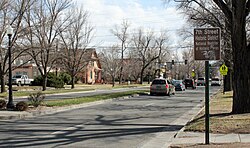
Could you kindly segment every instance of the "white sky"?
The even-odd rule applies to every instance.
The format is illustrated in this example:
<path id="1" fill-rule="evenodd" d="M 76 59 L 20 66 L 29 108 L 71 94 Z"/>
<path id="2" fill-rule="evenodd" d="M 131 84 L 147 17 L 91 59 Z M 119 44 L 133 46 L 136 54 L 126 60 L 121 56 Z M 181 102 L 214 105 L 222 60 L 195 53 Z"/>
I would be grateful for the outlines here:
<path id="1" fill-rule="evenodd" d="M 169 34 L 170 38 L 170 42 L 172 47 L 178 45 L 178 37 L 177 33 L 178 29 L 182 28 L 185 23 L 184 18 L 181 14 L 178 13 L 172 3 L 166 6 L 162 0 L 75 0 L 78 4 L 83 6 L 84 10 L 89 11 L 90 15 L 90 21 L 93 26 L 95 26 L 95 37 L 91 45 L 93 46 L 100 47 L 105 46 L 112 45 L 118 41 L 112 34 L 110 31 L 116 25 L 120 25 L 125 18 L 131 25 L 131 31 L 139 27 L 142 27 L 146 29 L 152 29 L 156 33 L 163 29 L 167 30 Z"/>

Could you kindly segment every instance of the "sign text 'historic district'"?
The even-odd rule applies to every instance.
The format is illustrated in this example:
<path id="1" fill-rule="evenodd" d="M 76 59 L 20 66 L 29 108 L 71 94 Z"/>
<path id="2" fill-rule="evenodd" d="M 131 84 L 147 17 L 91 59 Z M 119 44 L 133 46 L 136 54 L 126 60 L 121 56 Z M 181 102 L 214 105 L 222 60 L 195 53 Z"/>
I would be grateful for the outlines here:
<path id="1" fill-rule="evenodd" d="M 220 28 L 196 28 L 198 29 L 194 29 L 194 56 L 195 60 L 220 60 L 221 55 L 220 48 Z"/>

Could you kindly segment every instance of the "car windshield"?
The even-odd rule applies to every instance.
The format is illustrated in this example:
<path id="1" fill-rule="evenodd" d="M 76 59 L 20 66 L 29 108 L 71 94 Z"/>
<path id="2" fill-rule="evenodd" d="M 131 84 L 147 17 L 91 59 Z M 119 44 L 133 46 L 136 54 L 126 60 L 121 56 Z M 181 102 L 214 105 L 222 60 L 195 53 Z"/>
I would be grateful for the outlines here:
<path id="1" fill-rule="evenodd" d="M 204 78 L 198 78 L 198 80 L 204 80 Z"/>
<path id="2" fill-rule="evenodd" d="M 219 79 L 217 78 L 213 78 L 212 81 L 219 81 Z"/>
<path id="3" fill-rule="evenodd" d="M 151 83 L 154 84 L 166 84 L 166 81 L 164 80 L 155 80 Z"/>
<path id="4" fill-rule="evenodd" d="M 21 75 L 16 75 L 14 76 L 12 77 L 14 78 L 21 78 Z"/>
<path id="5" fill-rule="evenodd" d="M 185 82 L 189 82 L 189 83 L 193 81 L 190 79 L 186 79 Z"/>
<path id="6" fill-rule="evenodd" d="M 175 80 L 174 82 L 173 80 L 173 84 L 176 85 L 181 83 L 182 81 Z"/>

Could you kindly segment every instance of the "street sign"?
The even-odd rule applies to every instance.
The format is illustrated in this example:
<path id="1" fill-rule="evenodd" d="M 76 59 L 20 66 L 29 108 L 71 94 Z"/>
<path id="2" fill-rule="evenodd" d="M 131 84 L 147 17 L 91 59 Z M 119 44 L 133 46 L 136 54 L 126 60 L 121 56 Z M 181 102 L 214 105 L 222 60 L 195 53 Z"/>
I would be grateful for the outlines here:
<path id="1" fill-rule="evenodd" d="M 198 29 L 194 29 L 194 59 L 197 60 L 220 60 L 221 56 L 220 45 L 220 37 L 221 39 L 220 32 L 221 34 L 220 28 L 196 28 Z"/>
<path id="2" fill-rule="evenodd" d="M 196 73 L 193 71 L 192 70 L 191 75 L 193 78 L 196 76 Z"/>
<path id="3" fill-rule="evenodd" d="M 221 75 L 227 75 L 228 69 L 228 67 L 224 64 L 220 67 L 220 71 Z"/>

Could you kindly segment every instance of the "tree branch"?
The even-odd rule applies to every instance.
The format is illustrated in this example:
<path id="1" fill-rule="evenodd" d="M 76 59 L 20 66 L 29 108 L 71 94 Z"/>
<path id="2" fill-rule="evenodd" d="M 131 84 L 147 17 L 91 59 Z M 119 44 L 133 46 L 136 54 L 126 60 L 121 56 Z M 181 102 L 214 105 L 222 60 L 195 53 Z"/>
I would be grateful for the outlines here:
<path id="1" fill-rule="evenodd" d="M 232 12 L 228 6 L 222 1 L 224 0 L 212 0 L 215 2 L 213 3 L 217 3 L 216 4 L 222 11 L 223 12 L 230 23 L 232 22 Z"/>
<path id="2" fill-rule="evenodd" d="M 250 0 L 248 0 L 246 4 L 246 18 L 249 14 L 250 10 Z"/>

